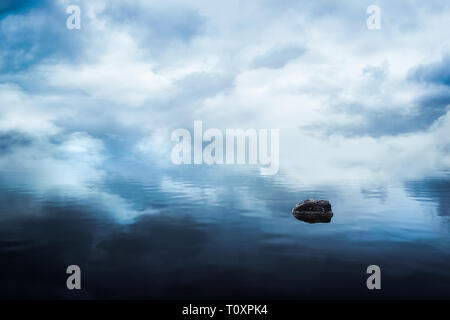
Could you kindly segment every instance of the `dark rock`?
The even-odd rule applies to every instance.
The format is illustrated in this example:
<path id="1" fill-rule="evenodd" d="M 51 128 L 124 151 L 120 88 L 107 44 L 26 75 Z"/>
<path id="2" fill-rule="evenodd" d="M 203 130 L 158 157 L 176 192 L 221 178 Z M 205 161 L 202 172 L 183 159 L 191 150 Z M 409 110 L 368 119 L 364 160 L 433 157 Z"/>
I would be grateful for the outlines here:
<path id="1" fill-rule="evenodd" d="M 293 216 L 299 220 L 310 223 L 329 223 L 334 214 L 331 210 L 331 205 L 328 201 L 324 200 L 308 199 L 298 204 L 293 208 L 292 212 Z"/>

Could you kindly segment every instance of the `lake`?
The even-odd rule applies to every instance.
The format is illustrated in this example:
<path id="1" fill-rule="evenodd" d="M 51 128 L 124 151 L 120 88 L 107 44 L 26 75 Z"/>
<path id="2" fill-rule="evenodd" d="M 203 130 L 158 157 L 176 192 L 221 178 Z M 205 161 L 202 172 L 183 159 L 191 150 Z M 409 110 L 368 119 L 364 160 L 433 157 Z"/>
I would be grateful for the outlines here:
<path id="1" fill-rule="evenodd" d="M 181 166 L 162 168 L 125 161 L 105 168 L 102 177 L 87 177 L 83 186 L 40 185 L 46 176 L 30 179 L 25 172 L 2 172 L 0 193 L 0 298 L 5 299 L 246 299 L 337 299 L 450 298 L 450 180 L 446 172 L 436 178 L 368 185 L 351 184 L 312 186 L 293 183 L 281 172 L 276 176 L 260 176 L 256 169 Z M 295 219 L 290 212 L 295 204 L 307 198 L 327 199 L 331 202 L 334 215 L 330 223 L 309 224 Z M 66 267 L 73 264 L 79 265 L 82 272 L 82 290 L 66 290 Z M 366 267 L 377 264 L 381 269 L 381 290 L 368 290 L 366 286 Z"/>

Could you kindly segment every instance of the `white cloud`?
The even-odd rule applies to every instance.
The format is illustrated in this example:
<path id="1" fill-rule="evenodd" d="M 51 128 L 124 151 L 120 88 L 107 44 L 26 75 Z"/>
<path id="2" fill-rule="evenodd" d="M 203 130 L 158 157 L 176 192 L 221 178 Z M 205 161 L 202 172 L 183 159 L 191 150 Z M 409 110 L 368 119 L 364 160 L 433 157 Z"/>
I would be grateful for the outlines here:
<path id="1" fill-rule="evenodd" d="M 52 102 L 52 97 L 30 96 L 24 93 L 17 85 L 9 84 L 0 84 L 0 104 L 1 108 L 0 127 L 0 131 L 19 131 L 24 132 L 30 135 L 39 135 L 51 133 L 52 134 L 56 133 L 60 130 L 54 125 L 53 121 L 62 115 L 60 110 L 53 110 L 45 104 Z"/>

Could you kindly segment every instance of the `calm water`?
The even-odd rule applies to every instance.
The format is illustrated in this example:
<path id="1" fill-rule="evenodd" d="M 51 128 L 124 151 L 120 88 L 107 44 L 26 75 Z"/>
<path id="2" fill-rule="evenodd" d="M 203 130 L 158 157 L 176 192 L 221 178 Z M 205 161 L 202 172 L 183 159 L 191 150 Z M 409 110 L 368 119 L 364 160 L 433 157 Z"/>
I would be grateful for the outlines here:
<path id="1" fill-rule="evenodd" d="M 119 166 L 108 168 L 102 177 L 89 179 L 77 186 L 44 186 L 33 182 L 22 172 L 2 173 L 0 196 L 0 298 L 148 298 L 217 299 L 263 298 L 286 299 L 353 298 L 450 298 L 450 179 L 442 178 L 374 186 L 340 185 L 310 187 L 283 182 L 285 177 L 261 177 L 255 172 L 245 173 L 232 169 L 181 167 L 177 169 L 149 169 L 133 163 L 124 163 Z M 311 196 L 331 201 L 335 215 L 330 224 L 308 224 L 292 218 L 291 209 L 296 203 Z M 65 286 L 66 277 L 65 268 L 71 264 L 80 265 L 82 272 L 82 291 L 68 291 Z M 372 264 L 380 265 L 382 272 L 382 291 L 369 291 L 366 287 L 366 267 Z M 33 181 L 45 181 L 44 176 Z"/>

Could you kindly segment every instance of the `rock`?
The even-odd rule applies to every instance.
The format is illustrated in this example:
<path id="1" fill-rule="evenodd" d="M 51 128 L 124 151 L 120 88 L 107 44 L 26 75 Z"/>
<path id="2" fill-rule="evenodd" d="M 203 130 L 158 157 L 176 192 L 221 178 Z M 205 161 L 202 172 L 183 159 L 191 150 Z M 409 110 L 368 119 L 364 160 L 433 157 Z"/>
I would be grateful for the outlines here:
<path id="1" fill-rule="evenodd" d="M 331 204 L 325 200 L 308 199 L 298 204 L 293 208 L 292 212 L 293 216 L 299 220 L 310 223 L 316 223 L 320 222 L 325 223 L 329 223 L 333 217 L 333 213 L 331 209 Z"/>

